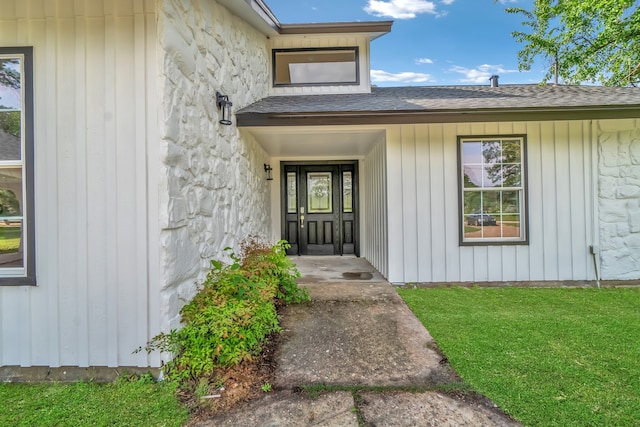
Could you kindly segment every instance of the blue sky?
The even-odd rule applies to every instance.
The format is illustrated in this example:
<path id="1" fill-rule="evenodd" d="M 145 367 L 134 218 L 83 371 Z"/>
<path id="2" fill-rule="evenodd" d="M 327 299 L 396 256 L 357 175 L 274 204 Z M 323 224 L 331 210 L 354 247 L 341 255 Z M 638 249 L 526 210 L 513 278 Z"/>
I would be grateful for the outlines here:
<path id="1" fill-rule="evenodd" d="M 494 74 L 500 75 L 500 84 L 529 83 L 539 83 L 543 77 L 544 60 L 535 63 L 530 72 L 518 72 L 517 54 L 521 47 L 512 37 L 512 31 L 522 29 L 523 17 L 506 13 L 505 8 L 510 6 L 531 9 L 534 0 L 436 0 L 432 1 L 422 0 L 265 0 L 280 22 L 285 24 L 296 23 L 394 20 L 391 33 L 374 40 L 371 46 L 372 83 L 381 86 L 434 85 L 489 84 L 488 78 Z"/>

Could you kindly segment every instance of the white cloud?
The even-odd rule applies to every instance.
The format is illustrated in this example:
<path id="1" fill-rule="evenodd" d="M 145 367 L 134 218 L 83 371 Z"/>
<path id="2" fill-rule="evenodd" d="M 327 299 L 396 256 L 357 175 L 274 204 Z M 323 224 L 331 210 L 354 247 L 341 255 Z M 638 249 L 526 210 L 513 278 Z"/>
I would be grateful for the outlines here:
<path id="1" fill-rule="evenodd" d="M 413 19 L 419 14 L 428 13 L 436 15 L 438 14 L 435 3 L 431 1 L 419 0 L 391 0 L 387 1 L 383 0 L 368 0 L 368 5 L 363 9 L 369 14 L 380 17 L 389 17 L 395 19 Z"/>
<path id="2" fill-rule="evenodd" d="M 452 5 L 450 4 L 454 3 L 455 0 L 442 0 L 442 3 L 446 5 Z"/>
<path id="3" fill-rule="evenodd" d="M 459 80 L 460 82 L 467 83 L 486 83 L 492 75 L 497 74 L 515 73 L 519 70 L 511 70 L 505 69 L 500 65 L 494 65 L 484 64 L 474 68 L 469 68 L 458 66 L 453 66 L 450 71 L 462 74 L 465 76 Z"/>
<path id="4" fill-rule="evenodd" d="M 415 83 L 421 83 L 426 82 L 433 81 L 433 77 L 429 74 L 421 73 L 410 72 L 392 73 L 386 72 L 382 70 L 371 70 L 371 78 L 373 82 L 392 82 Z"/>
<path id="5" fill-rule="evenodd" d="M 497 0 L 498 2 L 502 4 L 516 3 L 519 1 L 517 0 Z"/>
<path id="6" fill-rule="evenodd" d="M 419 58 L 415 60 L 416 65 L 417 64 L 433 64 L 434 61 L 429 58 Z"/>

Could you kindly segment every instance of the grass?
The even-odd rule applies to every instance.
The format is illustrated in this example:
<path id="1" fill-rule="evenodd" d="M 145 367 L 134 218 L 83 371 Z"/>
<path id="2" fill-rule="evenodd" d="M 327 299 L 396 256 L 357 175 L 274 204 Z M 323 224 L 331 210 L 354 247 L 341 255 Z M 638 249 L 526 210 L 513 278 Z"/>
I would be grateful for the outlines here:
<path id="1" fill-rule="evenodd" d="M 21 227 L 0 227 L 0 254 L 17 252 L 19 248 L 21 237 Z"/>
<path id="2" fill-rule="evenodd" d="M 0 426 L 37 426 L 42 427 L 72 425 L 76 427 L 89 426 L 93 427 L 104 426 L 181 426 L 188 420 L 188 411 L 177 402 L 175 386 L 167 383 L 151 383 L 143 381 L 118 381 L 111 384 L 102 384 L 82 382 L 71 384 L 0 384 Z"/>
<path id="3" fill-rule="evenodd" d="M 422 289 L 399 289 L 400 294 L 432 335 L 455 369 L 464 380 L 526 426 L 637 426 L 640 422 L 640 289 L 596 289 L 448 288 Z"/>

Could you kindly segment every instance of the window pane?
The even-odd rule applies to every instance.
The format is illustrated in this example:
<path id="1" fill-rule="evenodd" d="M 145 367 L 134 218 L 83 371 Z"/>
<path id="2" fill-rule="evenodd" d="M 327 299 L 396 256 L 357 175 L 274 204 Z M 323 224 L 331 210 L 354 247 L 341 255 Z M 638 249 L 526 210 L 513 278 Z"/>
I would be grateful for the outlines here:
<path id="1" fill-rule="evenodd" d="M 502 163 L 521 163 L 521 140 L 506 140 L 502 142 Z"/>
<path id="2" fill-rule="evenodd" d="M 351 213 L 353 208 L 352 191 L 352 172 L 346 170 L 343 174 L 343 211 L 346 213 Z"/>
<path id="3" fill-rule="evenodd" d="M 501 210 L 500 195 L 500 191 L 486 191 L 481 193 L 483 194 L 482 198 L 482 212 L 490 214 L 499 214 Z"/>
<path id="4" fill-rule="evenodd" d="M 0 58 L 0 110 L 20 110 L 22 106 L 21 77 L 21 59 L 17 58 Z"/>
<path id="5" fill-rule="evenodd" d="M 328 213 L 332 212 L 332 201 L 331 172 L 309 172 L 307 175 L 307 185 L 308 213 Z"/>
<path id="6" fill-rule="evenodd" d="M 22 243 L 23 239 L 22 230 L 22 220 L 14 220 L 12 221 L 6 220 L 4 221 L 0 221 L 0 268 L 17 267 L 23 267 L 23 252 Z"/>
<path id="7" fill-rule="evenodd" d="M 297 176 L 295 172 L 287 172 L 287 213 L 297 213 L 297 191 L 296 178 Z"/>
<path id="8" fill-rule="evenodd" d="M 475 188 L 482 187 L 483 181 L 483 170 L 481 165 L 464 165 L 464 188 Z"/>
<path id="9" fill-rule="evenodd" d="M 357 83 L 357 48 L 347 49 L 320 49 L 274 51 L 274 84 L 307 84 L 320 83 L 324 84 L 339 83 Z"/>
<path id="10" fill-rule="evenodd" d="M 483 187 L 486 188 L 501 186 L 503 181 L 502 168 L 502 164 L 494 164 L 492 165 L 488 165 L 483 168 L 484 173 L 483 176 Z"/>
<path id="11" fill-rule="evenodd" d="M 502 235 L 502 237 L 509 237 L 514 238 L 521 237 L 520 232 L 520 215 L 514 214 L 509 214 L 507 215 L 502 215 L 500 223 Z"/>
<path id="12" fill-rule="evenodd" d="M 18 111 L 0 111 L 0 161 L 5 160 L 21 160 L 22 155 L 21 151 L 21 113 Z"/>
<path id="13" fill-rule="evenodd" d="M 12 167 L 10 168 L 0 168 L 0 220 L 8 218 L 22 217 L 22 168 L 18 167 Z"/>
<path id="14" fill-rule="evenodd" d="M 501 167 L 503 179 L 502 185 L 505 187 L 521 187 L 521 164 L 503 164 Z"/>
<path id="15" fill-rule="evenodd" d="M 480 213 L 482 204 L 482 192 L 478 191 L 468 191 L 464 193 L 464 214 L 476 213 Z"/>
<path id="16" fill-rule="evenodd" d="M 502 209 L 503 215 L 510 214 L 519 214 L 520 210 L 519 191 L 502 191 Z"/>
<path id="17" fill-rule="evenodd" d="M 482 150 L 482 142 L 469 142 L 465 141 L 463 145 L 463 151 L 464 161 L 465 165 L 474 164 L 480 165 L 483 163 Z"/>

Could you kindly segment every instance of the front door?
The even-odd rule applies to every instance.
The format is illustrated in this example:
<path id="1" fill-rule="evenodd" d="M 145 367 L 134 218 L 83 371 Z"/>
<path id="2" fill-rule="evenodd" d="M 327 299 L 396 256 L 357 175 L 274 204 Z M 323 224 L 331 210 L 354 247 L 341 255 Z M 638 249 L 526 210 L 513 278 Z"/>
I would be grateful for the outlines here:
<path id="1" fill-rule="evenodd" d="M 283 238 L 292 244 L 288 254 L 305 255 L 329 255 L 358 254 L 357 233 L 357 196 L 357 162 L 345 163 L 337 163 L 321 164 L 317 163 L 301 164 L 284 163 L 282 167 L 283 187 Z"/>

